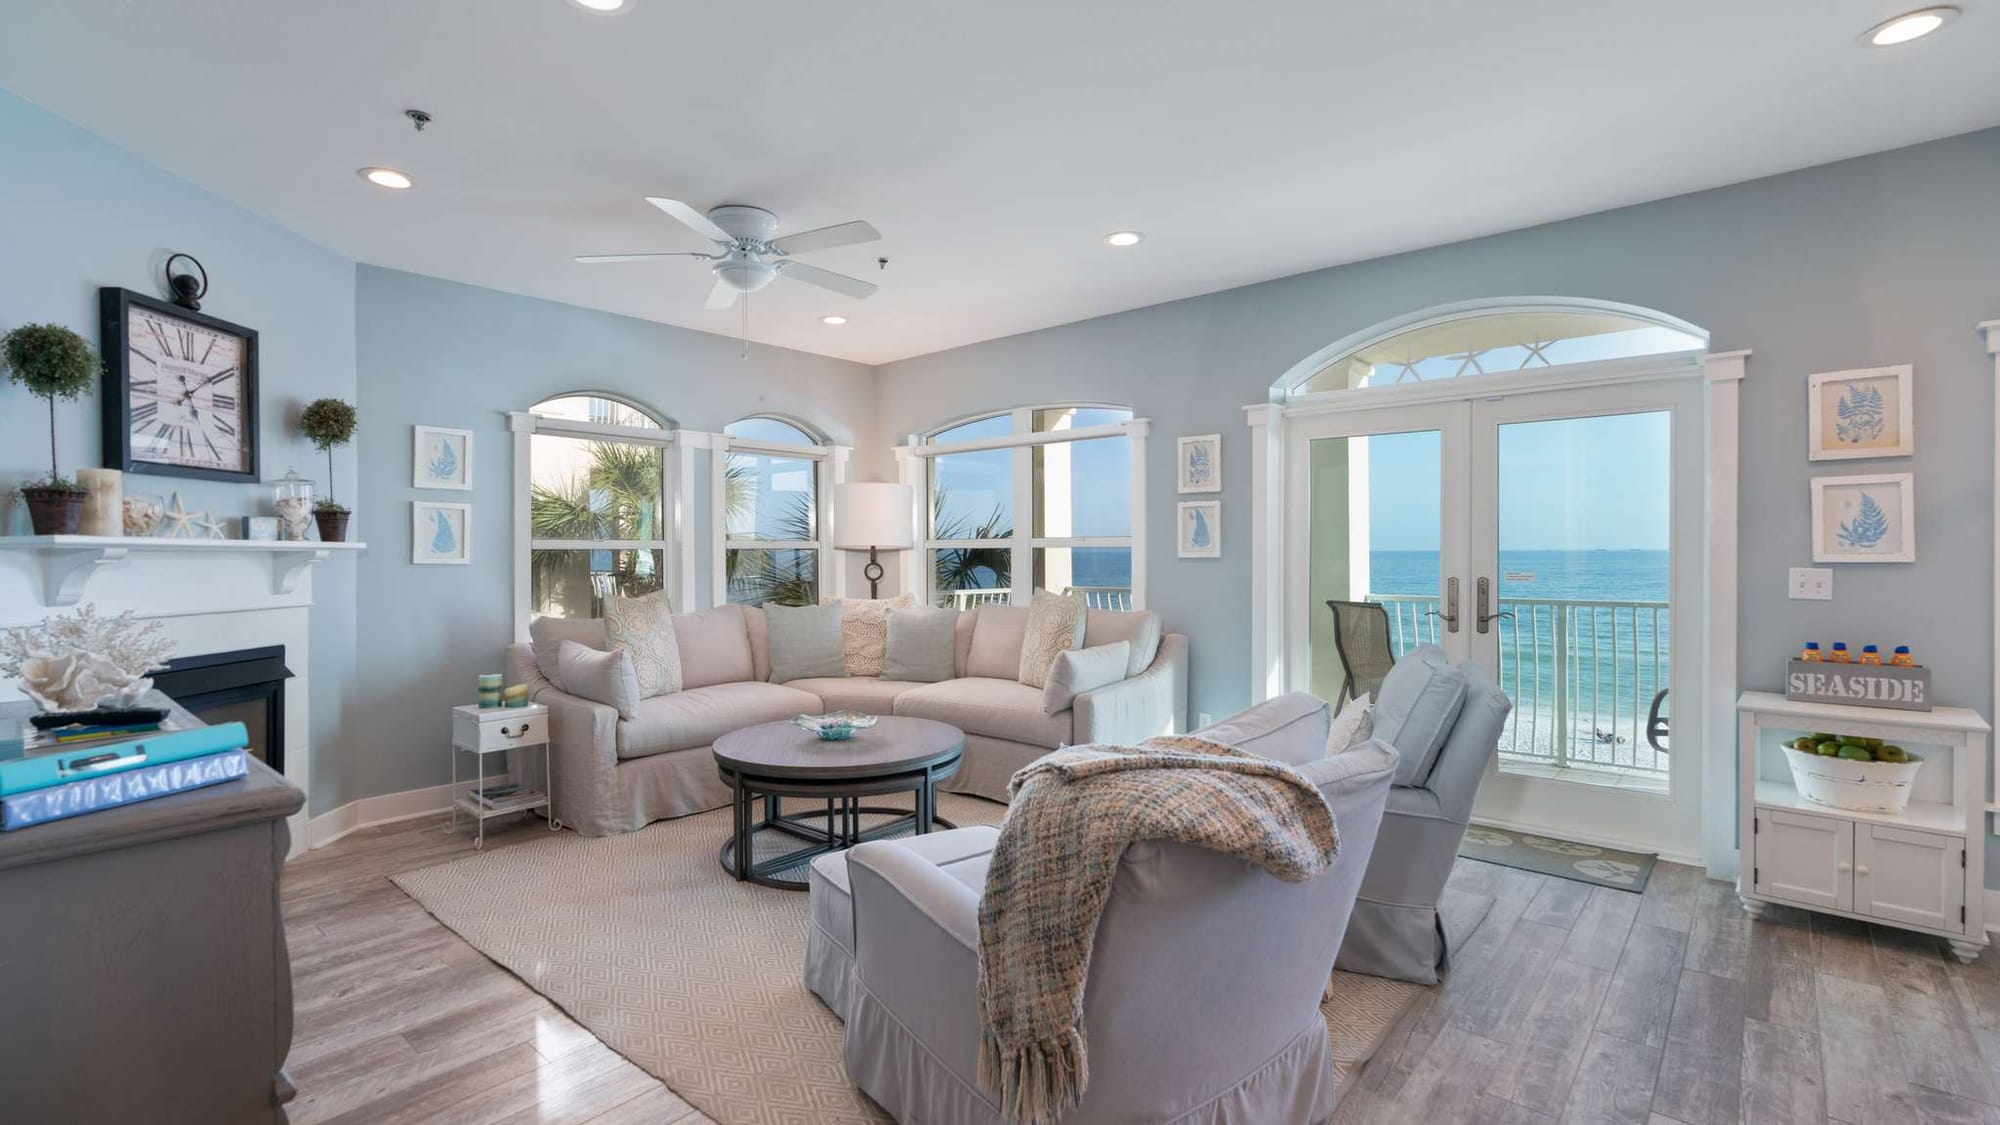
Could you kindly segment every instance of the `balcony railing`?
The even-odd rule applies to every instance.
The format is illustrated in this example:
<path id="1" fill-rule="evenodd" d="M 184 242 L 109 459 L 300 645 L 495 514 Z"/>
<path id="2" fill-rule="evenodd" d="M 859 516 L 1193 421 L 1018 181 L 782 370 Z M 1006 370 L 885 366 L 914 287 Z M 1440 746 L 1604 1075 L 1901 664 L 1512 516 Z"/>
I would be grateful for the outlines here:
<path id="1" fill-rule="evenodd" d="M 1061 591 L 1066 595 L 1082 595 L 1087 608 L 1110 611 L 1129 611 L 1132 607 L 1130 588 L 1098 586 L 1070 586 Z M 1002 605 L 1011 603 L 1012 588 L 975 588 L 940 592 L 942 597 L 948 597 L 951 608 L 962 610 L 984 605 Z"/>
<path id="2" fill-rule="evenodd" d="M 1670 616 L 1667 602 L 1602 600 L 1501 599 L 1499 609 L 1515 616 L 1499 620 L 1500 686 L 1515 703 L 1499 747 L 1503 759 L 1556 767 L 1615 768 L 1665 777 L 1668 757 L 1652 749 L 1643 736 L 1653 696 L 1667 686 L 1670 663 Z M 1439 640 L 1436 596 L 1376 595 L 1390 616 L 1392 648 L 1398 659 L 1412 647 Z"/>

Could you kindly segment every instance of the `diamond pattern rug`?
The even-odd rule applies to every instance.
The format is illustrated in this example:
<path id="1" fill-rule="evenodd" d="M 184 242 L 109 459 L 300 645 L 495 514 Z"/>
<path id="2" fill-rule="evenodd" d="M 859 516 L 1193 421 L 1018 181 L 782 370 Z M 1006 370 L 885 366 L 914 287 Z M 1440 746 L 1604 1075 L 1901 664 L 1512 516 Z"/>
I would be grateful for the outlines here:
<path id="1" fill-rule="evenodd" d="M 394 881 L 443 923 L 721 1125 L 839 1125 L 886 1122 L 890 1119 L 847 1081 L 841 1050 L 842 1023 L 802 984 L 808 896 L 736 882 L 719 867 L 716 853 L 731 829 L 727 809 L 652 825 L 637 834 L 593 839 L 567 832 L 394 877 Z M 1373 1053 L 1411 1003 L 1429 989 L 1402 982 L 1337 972 L 1323 1007 L 1343 1088 Z M 960 825 L 1000 822 L 1005 808 L 976 798 L 941 793 L 940 815 Z"/>

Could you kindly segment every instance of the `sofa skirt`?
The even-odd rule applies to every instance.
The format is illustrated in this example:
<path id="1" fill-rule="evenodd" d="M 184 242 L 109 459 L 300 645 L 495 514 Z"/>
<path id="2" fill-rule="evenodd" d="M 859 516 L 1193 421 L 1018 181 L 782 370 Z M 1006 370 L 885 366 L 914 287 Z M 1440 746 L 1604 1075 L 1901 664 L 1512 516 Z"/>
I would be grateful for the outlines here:
<path id="1" fill-rule="evenodd" d="M 958 771 L 938 785 L 941 790 L 976 796 L 1004 804 L 1009 802 L 1008 783 L 1016 772 L 1054 750 L 968 733 L 965 737 L 965 750 Z"/>
<path id="2" fill-rule="evenodd" d="M 1008 1125 L 993 1098 L 943 1063 L 858 981 L 851 978 L 850 1009 L 843 1043 L 848 1078 L 899 1121 L 949 1123 L 953 1125 Z M 1063 1125 L 1137 1125 L 1142 1121 L 1164 1125 L 1320 1125 L 1331 1116 L 1337 1096 L 1325 1024 L 1318 1018 L 1257 1072 L 1195 1107 L 1166 1118 L 1140 1117 L 1129 1107 L 1094 1105 L 1088 1091 L 1078 1108 L 1063 1115 Z"/>
<path id="3" fill-rule="evenodd" d="M 1440 982 L 1449 969 L 1449 949 L 1439 910 L 1429 906 L 1387 904 L 1358 898 L 1354 906 L 1338 954 L 1336 969 L 1433 986 Z"/>

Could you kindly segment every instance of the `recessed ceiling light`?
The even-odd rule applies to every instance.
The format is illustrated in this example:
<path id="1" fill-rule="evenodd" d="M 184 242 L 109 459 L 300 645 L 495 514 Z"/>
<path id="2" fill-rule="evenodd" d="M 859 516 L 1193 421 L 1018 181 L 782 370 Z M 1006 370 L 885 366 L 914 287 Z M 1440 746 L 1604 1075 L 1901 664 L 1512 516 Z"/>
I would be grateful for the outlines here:
<path id="1" fill-rule="evenodd" d="M 848 317 L 835 314 L 822 316 L 820 319 L 823 324 L 831 326 L 840 326 L 848 323 Z"/>
<path id="2" fill-rule="evenodd" d="M 375 166 L 360 168 L 357 173 L 370 182 L 379 186 L 396 190 L 405 190 L 413 187 L 413 181 L 408 175 L 391 168 Z"/>
<path id="3" fill-rule="evenodd" d="M 579 6 L 592 11 L 603 13 L 615 12 L 625 8 L 628 0 L 572 0 Z"/>
<path id="4" fill-rule="evenodd" d="M 1136 245 L 1144 240 L 1144 234 L 1138 231 L 1130 230 L 1121 230 L 1106 235 L 1104 241 L 1109 245 L 1116 247 L 1128 247 Z"/>
<path id="5" fill-rule="evenodd" d="M 1911 12 L 1893 18 L 1871 28 L 1863 37 L 1868 44 L 1876 46 L 1888 46 L 1906 43 L 1930 34 L 1958 15 L 1960 10 L 1951 6 L 1939 6 Z"/>

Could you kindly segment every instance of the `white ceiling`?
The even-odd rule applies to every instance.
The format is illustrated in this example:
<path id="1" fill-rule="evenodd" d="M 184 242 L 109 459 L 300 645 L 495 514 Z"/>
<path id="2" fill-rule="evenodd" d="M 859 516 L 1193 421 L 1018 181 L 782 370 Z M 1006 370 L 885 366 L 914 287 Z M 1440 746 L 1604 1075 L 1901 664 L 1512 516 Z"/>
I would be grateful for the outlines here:
<path id="1" fill-rule="evenodd" d="M 2000 1 L 1966 0 L 1968 13 L 1933 38 L 1893 49 L 1861 49 L 1857 35 L 1915 0 L 1681 0 L 1668 4 L 1530 0 L 1062 0 L 856 0 L 850 3 L 642 0 L 608 18 L 557 0 L 0 0 L 0 85 L 357 260 L 728 334 L 738 314 L 701 309 L 710 281 L 699 262 L 573 265 L 575 253 L 704 248 L 700 240 L 640 201 L 644 194 L 769 207 L 789 232 L 862 217 L 882 231 L 882 242 L 812 255 L 807 260 L 882 284 L 865 303 L 780 280 L 752 303 L 752 335 L 760 341 L 873 363 L 1317 268 L 1696 190 L 2000 123 Z M 414 175 L 418 189 L 397 195 L 354 176 L 366 164 L 390 164 Z M 1130 226 L 1150 236 L 1135 250 L 1107 249 L 1101 235 Z M 400 115 L 411 105 L 436 115 L 421 136 Z M 817 322 L 830 311 L 852 317 L 838 330 Z"/>

